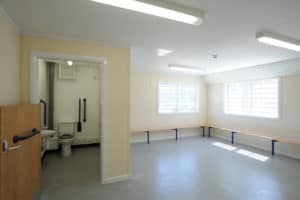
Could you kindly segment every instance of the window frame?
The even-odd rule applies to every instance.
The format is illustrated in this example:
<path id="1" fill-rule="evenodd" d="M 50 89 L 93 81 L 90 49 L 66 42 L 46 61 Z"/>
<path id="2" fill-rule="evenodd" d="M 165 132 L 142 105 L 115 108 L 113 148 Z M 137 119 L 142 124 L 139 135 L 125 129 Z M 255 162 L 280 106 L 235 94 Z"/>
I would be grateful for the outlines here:
<path id="1" fill-rule="evenodd" d="M 195 83 L 186 83 L 171 81 L 158 81 L 157 88 L 157 114 L 160 115 L 190 115 L 199 114 L 200 112 L 200 87 Z M 162 83 L 175 84 L 178 92 L 180 86 L 191 86 L 195 87 L 196 93 L 196 111 L 194 112 L 175 112 L 165 113 L 161 113 L 159 109 L 160 109 L 160 84 Z M 178 102 L 179 96 L 177 93 L 177 110 L 178 108 Z"/>
<path id="2" fill-rule="evenodd" d="M 236 116 L 248 118 L 261 119 L 276 120 L 281 120 L 282 118 L 282 77 L 271 77 L 269 78 L 256 79 L 244 80 L 240 80 L 229 82 L 224 83 L 223 86 L 223 114 L 225 115 L 232 116 Z M 226 84 L 235 83 L 239 83 L 249 81 L 253 82 L 258 81 L 266 80 L 270 80 L 272 79 L 277 79 L 278 83 L 278 89 L 277 87 L 278 93 L 278 100 L 277 105 L 278 111 L 278 116 L 276 117 L 274 117 L 260 116 L 243 114 L 227 113 L 225 112 L 226 106 L 226 94 L 227 96 Z"/>

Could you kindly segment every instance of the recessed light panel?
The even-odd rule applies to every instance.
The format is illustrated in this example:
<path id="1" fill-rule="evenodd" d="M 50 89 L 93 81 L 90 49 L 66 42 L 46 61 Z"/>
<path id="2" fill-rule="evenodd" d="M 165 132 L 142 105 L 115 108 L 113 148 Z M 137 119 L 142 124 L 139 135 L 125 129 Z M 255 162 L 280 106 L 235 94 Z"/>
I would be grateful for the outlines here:
<path id="1" fill-rule="evenodd" d="M 161 57 L 164 56 L 171 54 L 173 51 L 172 50 L 164 49 L 158 49 L 157 51 L 157 55 Z"/>

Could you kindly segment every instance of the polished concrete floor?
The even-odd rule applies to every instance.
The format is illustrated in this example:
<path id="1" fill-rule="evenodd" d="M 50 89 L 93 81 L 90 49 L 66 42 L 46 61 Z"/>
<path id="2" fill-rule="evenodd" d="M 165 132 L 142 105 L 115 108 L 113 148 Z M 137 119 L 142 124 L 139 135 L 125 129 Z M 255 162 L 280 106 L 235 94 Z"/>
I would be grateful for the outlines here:
<path id="1" fill-rule="evenodd" d="M 73 157 L 63 159 L 57 154 L 48 154 L 44 161 L 43 166 L 42 200 L 158 200 L 275 200 L 300 200 L 300 161 L 282 156 L 270 157 L 270 153 L 239 145 L 234 151 L 232 147 L 223 145 L 224 141 L 213 139 L 194 137 L 186 139 L 181 139 L 177 142 L 169 140 L 154 142 L 149 145 L 141 143 L 132 145 L 132 177 L 130 181 L 108 185 L 100 185 L 99 180 L 99 148 L 94 147 L 75 149 Z M 263 161 L 267 157 L 259 157 L 259 155 L 269 156 L 269 160 Z M 247 156 L 238 153 L 245 153 L 244 149 L 251 152 L 246 152 Z"/>

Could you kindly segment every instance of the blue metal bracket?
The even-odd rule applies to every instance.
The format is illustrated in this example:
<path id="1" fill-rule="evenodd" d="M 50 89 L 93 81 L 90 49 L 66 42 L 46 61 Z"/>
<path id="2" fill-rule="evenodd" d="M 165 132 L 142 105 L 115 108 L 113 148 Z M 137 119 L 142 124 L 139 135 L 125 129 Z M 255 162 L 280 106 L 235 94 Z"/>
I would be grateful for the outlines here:
<path id="1" fill-rule="evenodd" d="M 145 132 L 147 135 L 147 144 L 150 144 L 150 131 L 145 131 Z"/>
<path id="2" fill-rule="evenodd" d="M 174 129 L 175 131 L 176 141 L 178 141 L 178 128 Z"/>
<path id="3" fill-rule="evenodd" d="M 210 139 L 211 135 L 211 131 L 212 127 L 208 127 L 208 136 Z"/>
<path id="4" fill-rule="evenodd" d="M 204 126 L 200 127 L 202 128 L 202 133 L 203 131 L 202 137 L 205 137 L 205 127 Z"/>
<path id="5" fill-rule="evenodd" d="M 275 143 L 279 141 L 276 140 L 272 140 L 272 156 L 276 155 L 275 154 Z"/>
<path id="6" fill-rule="evenodd" d="M 231 144 L 234 144 L 235 140 L 234 142 L 235 137 L 234 139 L 235 133 L 236 132 L 232 132 L 231 135 Z"/>

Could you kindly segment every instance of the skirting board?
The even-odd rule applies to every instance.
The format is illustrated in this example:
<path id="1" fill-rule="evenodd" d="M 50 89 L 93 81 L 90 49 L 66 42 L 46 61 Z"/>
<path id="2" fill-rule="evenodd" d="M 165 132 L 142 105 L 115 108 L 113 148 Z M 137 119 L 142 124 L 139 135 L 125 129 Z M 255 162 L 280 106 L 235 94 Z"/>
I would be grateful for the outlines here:
<path id="1" fill-rule="evenodd" d="M 103 180 L 102 179 L 102 184 L 108 184 L 120 182 L 125 181 L 130 179 L 132 175 L 130 174 L 127 175 L 119 176 L 107 178 Z"/>

